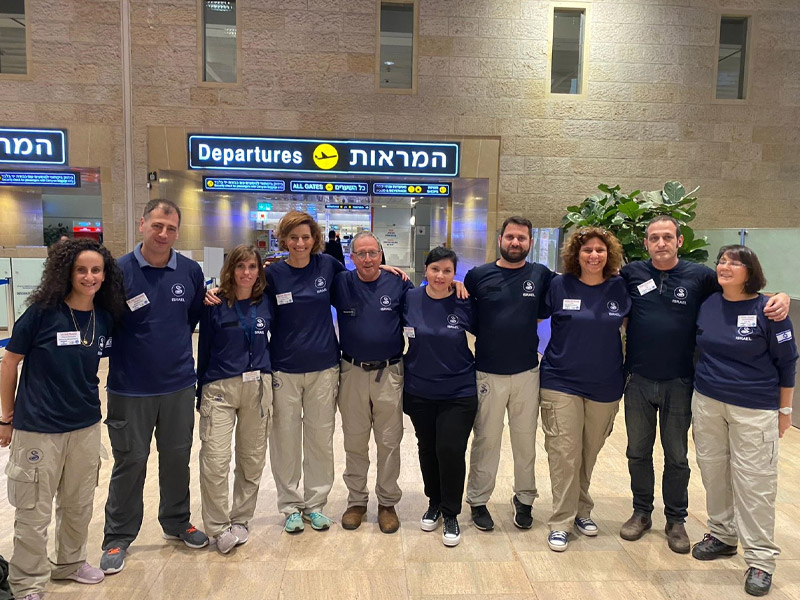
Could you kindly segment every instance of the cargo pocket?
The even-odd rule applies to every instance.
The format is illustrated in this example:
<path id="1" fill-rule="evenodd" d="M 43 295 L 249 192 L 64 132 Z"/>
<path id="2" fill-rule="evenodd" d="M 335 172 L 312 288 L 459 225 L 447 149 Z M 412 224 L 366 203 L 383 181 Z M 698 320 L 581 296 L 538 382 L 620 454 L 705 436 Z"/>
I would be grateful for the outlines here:
<path id="1" fill-rule="evenodd" d="M 559 430 L 557 421 L 556 410 L 550 402 L 543 402 L 540 404 L 542 428 L 546 436 L 559 436 Z"/>
<path id="2" fill-rule="evenodd" d="M 207 442 L 211 436 L 211 414 L 213 410 L 213 406 L 206 396 L 200 406 L 199 413 L 200 416 L 199 421 L 199 437 L 202 442 Z"/>
<path id="3" fill-rule="evenodd" d="M 125 420 L 117 420 L 108 418 L 104 421 L 108 428 L 109 440 L 113 451 L 122 452 L 130 452 L 130 442 L 128 434 L 127 421 Z"/>
<path id="4" fill-rule="evenodd" d="M 8 461 L 5 471 L 7 478 L 7 487 L 9 503 L 14 507 L 20 509 L 31 509 L 35 508 L 38 494 L 38 468 L 34 467 L 23 467 Z"/>

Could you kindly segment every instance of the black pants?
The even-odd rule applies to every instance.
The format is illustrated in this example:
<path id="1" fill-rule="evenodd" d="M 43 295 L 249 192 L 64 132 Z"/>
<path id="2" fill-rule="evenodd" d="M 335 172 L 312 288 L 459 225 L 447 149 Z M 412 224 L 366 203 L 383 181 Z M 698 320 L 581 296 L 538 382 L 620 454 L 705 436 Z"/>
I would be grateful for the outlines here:
<path id="1" fill-rule="evenodd" d="M 190 525 L 189 464 L 193 435 L 195 390 L 193 386 L 175 393 L 148 397 L 131 397 L 108 393 L 108 414 L 106 419 L 114 460 L 105 510 L 105 521 L 103 549 L 117 546 L 128 547 L 137 536 L 143 520 L 143 491 L 151 440 L 155 431 L 159 462 L 159 480 L 160 498 L 158 518 L 164 532 L 174 536 L 186 530 Z"/>
<path id="2" fill-rule="evenodd" d="M 465 455 L 468 439 L 473 426 L 477 411 L 477 396 L 440 400 L 429 399 L 404 393 L 403 410 L 412 420 L 418 442 L 419 457 L 424 485 L 424 492 L 432 503 L 439 504 L 444 516 L 457 516 L 461 511 L 466 471 Z"/>

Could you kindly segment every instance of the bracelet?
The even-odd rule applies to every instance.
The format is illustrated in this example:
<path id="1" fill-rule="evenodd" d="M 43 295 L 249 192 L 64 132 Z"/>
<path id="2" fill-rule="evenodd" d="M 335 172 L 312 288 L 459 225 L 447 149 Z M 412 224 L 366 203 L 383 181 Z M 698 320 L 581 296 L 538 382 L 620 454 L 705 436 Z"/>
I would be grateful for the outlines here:
<path id="1" fill-rule="evenodd" d="M 12 424 L 12 422 L 7 422 L 0 420 L 0 426 L 11 426 Z"/>

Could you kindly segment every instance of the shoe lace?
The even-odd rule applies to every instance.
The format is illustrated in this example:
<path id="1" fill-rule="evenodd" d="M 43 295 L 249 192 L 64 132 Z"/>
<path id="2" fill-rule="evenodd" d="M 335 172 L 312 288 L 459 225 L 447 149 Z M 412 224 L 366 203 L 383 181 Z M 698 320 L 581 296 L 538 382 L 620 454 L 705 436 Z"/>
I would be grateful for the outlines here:
<path id="1" fill-rule="evenodd" d="M 187 534 L 192 534 L 196 532 L 197 531 L 196 527 L 192 526 L 191 526 L 185 530 Z"/>
<path id="2" fill-rule="evenodd" d="M 445 530 L 445 534 L 459 535 L 459 525 L 457 519 L 454 517 L 445 517 L 444 520 Z"/>
<path id="3" fill-rule="evenodd" d="M 120 553 L 122 548 L 118 547 L 108 548 L 107 553 L 109 555 L 115 555 Z"/>
<path id="4" fill-rule="evenodd" d="M 552 541 L 566 542 L 567 538 L 567 533 L 562 531 L 552 531 L 549 536 Z"/>

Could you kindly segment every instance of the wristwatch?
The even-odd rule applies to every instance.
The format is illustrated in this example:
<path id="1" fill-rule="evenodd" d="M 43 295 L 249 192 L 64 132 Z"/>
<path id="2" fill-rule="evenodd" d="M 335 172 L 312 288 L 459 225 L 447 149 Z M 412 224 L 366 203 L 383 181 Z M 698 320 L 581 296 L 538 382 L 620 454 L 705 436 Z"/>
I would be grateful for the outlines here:
<path id="1" fill-rule="evenodd" d="M 792 407 L 782 407 L 778 409 L 780 414 L 788 415 L 792 414 L 793 410 Z"/>
<path id="2" fill-rule="evenodd" d="M 11 422 L 6 422 L 0 419 L 0 426 L 8 426 L 12 424 Z"/>

